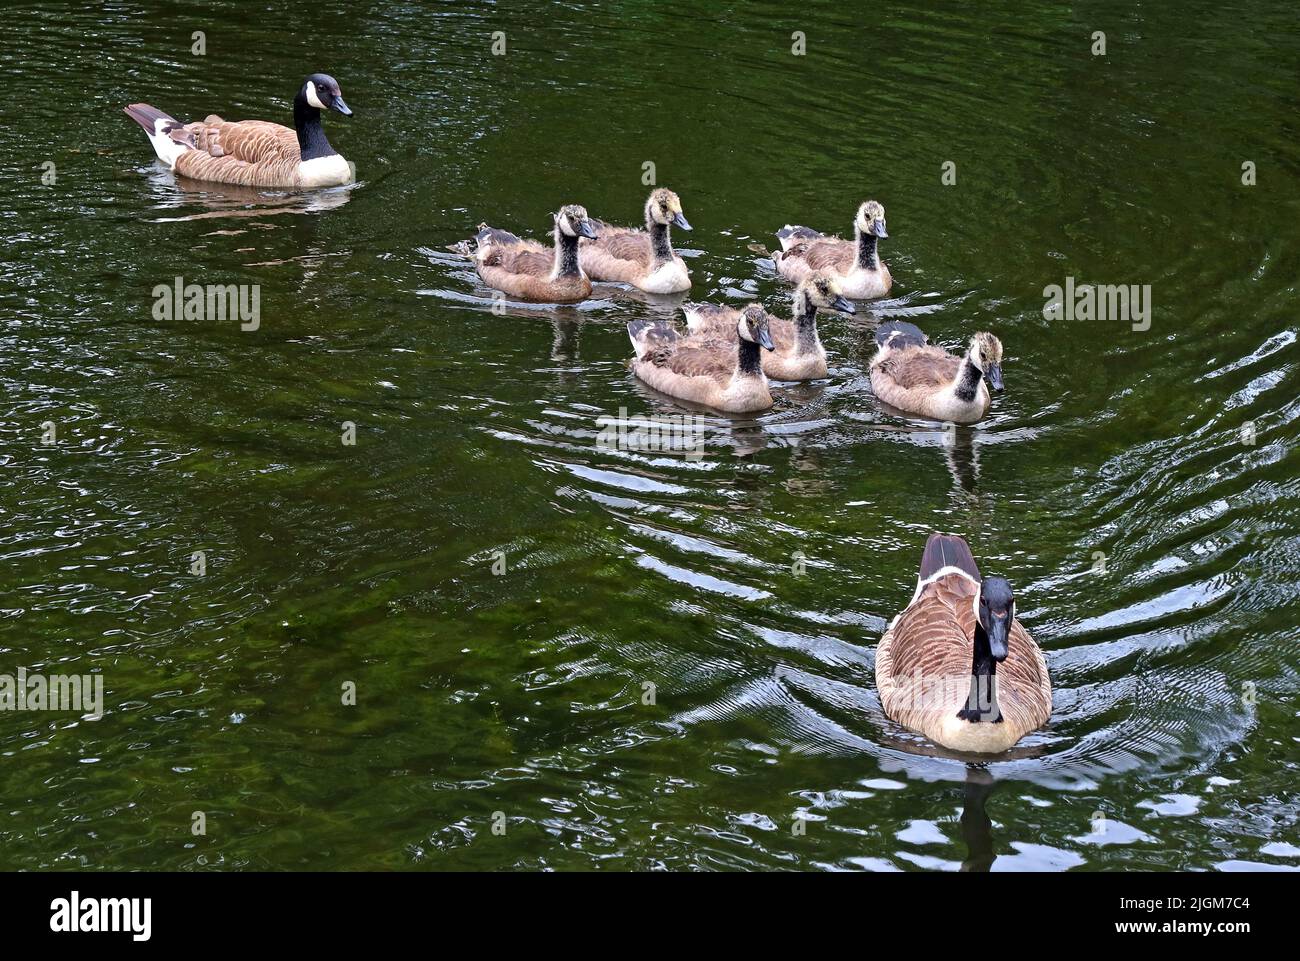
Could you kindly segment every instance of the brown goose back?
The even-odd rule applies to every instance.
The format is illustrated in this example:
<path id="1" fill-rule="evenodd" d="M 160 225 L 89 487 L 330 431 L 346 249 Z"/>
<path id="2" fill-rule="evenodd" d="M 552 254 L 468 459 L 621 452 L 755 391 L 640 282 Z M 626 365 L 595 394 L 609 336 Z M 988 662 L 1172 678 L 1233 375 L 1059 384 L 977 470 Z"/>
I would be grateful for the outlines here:
<path id="1" fill-rule="evenodd" d="M 966 745 L 951 740 L 956 713 L 966 706 L 972 665 L 979 583 L 959 573 L 951 573 L 925 585 L 916 600 L 895 619 L 878 646 L 875 668 L 877 686 L 885 713 L 897 722 L 946 746 L 966 750 Z M 1050 682 L 1043 654 L 1017 618 L 1009 631 L 1007 658 L 996 667 L 997 703 L 1003 719 L 1000 724 L 960 722 L 959 732 L 981 727 L 1004 742 L 1003 749 L 1046 722 L 1051 714 Z"/>

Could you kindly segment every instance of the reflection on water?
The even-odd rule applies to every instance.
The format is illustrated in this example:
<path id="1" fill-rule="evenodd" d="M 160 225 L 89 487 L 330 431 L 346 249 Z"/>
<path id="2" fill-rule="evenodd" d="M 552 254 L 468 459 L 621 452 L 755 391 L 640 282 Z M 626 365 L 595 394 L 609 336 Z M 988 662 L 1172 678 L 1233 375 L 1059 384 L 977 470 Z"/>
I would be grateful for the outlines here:
<path id="1" fill-rule="evenodd" d="M 279 214 L 314 214 L 337 209 L 347 203 L 353 191 L 363 185 L 355 183 L 346 186 L 299 193 L 225 184 L 210 184 L 191 180 L 175 174 L 158 162 L 146 167 L 146 178 L 153 194 L 155 210 L 178 210 L 178 216 L 158 216 L 154 222 L 165 223 L 177 221 L 228 218 L 246 218 L 259 219 Z M 194 207 L 203 208 L 196 211 L 188 211 Z"/>
<path id="2" fill-rule="evenodd" d="M 758 3 L 718 21 L 685 1 L 631 10 L 386 6 L 288 38 L 214 6 L 232 40 L 196 71 L 165 26 L 181 8 L 48 9 L 14 22 L 0 75 L 16 98 L 4 192 L 6 312 L 0 354 L 5 647 L 0 672 L 48 665 L 105 676 L 105 718 L 5 714 L 5 867 L 860 869 L 1012 870 L 1297 867 L 1295 592 L 1300 589 L 1294 224 L 1299 210 L 1281 175 L 1238 187 L 1241 155 L 1276 172 L 1293 156 L 1295 31 L 1265 4 L 1209 35 L 1175 10 L 1096 9 L 1129 25 L 1098 63 L 1073 13 L 1029 0 L 1003 10 L 881 10 L 871 23 L 872 70 L 861 71 L 862 27 L 849 12 L 806 10 L 809 55 L 796 59 L 771 25 L 789 12 Z M 875 642 L 912 593 L 921 544 L 934 528 L 966 534 L 984 570 L 1008 576 L 1054 676 L 1053 720 L 1006 755 L 974 763 L 899 728 L 882 715 L 871 675 Z M 772 410 L 745 418 L 691 410 L 641 384 L 627 371 L 629 319 L 679 316 L 682 299 L 762 303 L 787 316 L 790 294 L 762 255 L 786 221 L 844 228 L 867 195 L 889 207 L 891 237 L 880 246 L 896 289 L 855 316 L 820 319 L 831 375 L 815 384 L 776 385 Z M 608 284 L 576 308 L 498 302 L 448 246 L 484 219 L 536 235 L 565 201 L 619 223 L 644 200 L 646 160 L 691 210 L 690 295 L 658 298 Z M 282 116 L 286 78 L 325 52 L 357 114 L 331 141 L 358 165 L 359 184 L 302 195 L 190 184 L 160 169 L 120 104 L 148 98 L 179 115 Z M 951 351 L 985 328 L 1005 343 L 1007 388 L 981 425 L 951 429 L 885 409 L 868 385 L 876 324 L 906 318 Z M 1066 278 L 1153 285 L 1152 329 L 1042 319 L 1043 286 Z M 261 285 L 262 327 L 153 319 L 149 291 L 179 274 L 196 283 Z M 599 444 L 600 419 L 698 412 L 706 441 L 703 459 Z M 220 830 L 178 846 L 197 797 Z M 484 57 L 481 39 L 498 27 L 517 40 L 506 58 Z M 491 834 L 493 812 L 508 812 L 507 839 Z M 69 149 L 67 129 L 81 130 L 94 149 Z M 57 185 L 39 182 L 44 158 L 58 164 Z M 346 681 L 357 683 L 357 707 L 338 703 Z"/>

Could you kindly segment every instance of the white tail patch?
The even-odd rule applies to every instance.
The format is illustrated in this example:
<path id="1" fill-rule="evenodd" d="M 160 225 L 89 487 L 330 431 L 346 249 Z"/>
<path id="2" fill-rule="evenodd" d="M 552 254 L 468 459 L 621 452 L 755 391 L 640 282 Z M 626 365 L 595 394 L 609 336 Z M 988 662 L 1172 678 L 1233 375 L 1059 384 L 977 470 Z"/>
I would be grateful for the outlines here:
<path id="1" fill-rule="evenodd" d="M 148 135 L 154 150 L 159 159 L 174 169 L 178 157 L 187 150 L 188 146 L 173 140 L 169 134 L 162 129 L 173 121 L 167 118 L 158 118 L 155 122 L 155 132 Z"/>

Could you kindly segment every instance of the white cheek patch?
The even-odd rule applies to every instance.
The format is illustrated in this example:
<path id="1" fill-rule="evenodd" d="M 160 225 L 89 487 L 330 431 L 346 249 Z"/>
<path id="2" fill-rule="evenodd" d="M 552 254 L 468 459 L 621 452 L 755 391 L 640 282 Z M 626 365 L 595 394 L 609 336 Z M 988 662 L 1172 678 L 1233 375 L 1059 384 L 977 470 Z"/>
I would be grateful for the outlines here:
<path id="1" fill-rule="evenodd" d="M 323 103 L 319 99 L 314 82 L 308 80 L 306 93 L 308 103 L 312 106 L 318 109 L 327 109 Z"/>
<path id="2" fill-rule="evenodd" d="M 749 331 L 747 323 L 743 316 L 742 316 L 737 325 L 738 334 L 741 339 L 753 343 L 754 341 Z"/>

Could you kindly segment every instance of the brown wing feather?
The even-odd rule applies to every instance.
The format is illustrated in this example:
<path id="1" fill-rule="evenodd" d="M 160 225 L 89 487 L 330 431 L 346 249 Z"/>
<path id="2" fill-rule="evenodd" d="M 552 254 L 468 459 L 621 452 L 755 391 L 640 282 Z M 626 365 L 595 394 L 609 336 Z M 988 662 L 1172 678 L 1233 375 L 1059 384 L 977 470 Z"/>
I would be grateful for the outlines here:
<path id="1" fill-rule="evenodd" d="M 856 253 L 855 246 L 852 242 L 834 239 L 828 239 L 796 245 L 787 252 L 786 257 L 796 257 L 801 259 L 814 271 L 828 270 L 846 274 L 853 267 Z"/>
<path id="2" fill-rule="evenodd" d="M 554 266 L 554 254 L 539 247 L 535 248 L 527 245 L 520 245 L 513 247 L 493 248 L 493 253 L 489 254 L 484 263 L 501 268 L 513 274 L 537 277 L 548 277 Z"/>
<path id="3" fill-rule="evenodd" d="M 490 286 L 516 297 L 529 301 L 566 303 L 584 300 L 591 292 L 591 283 L 586 276 L 568 276 L 550 280 L 555 260 L 555 252 L 536 242 L 525 240 L 510 244 L 494 243 L 490 244 L 476 265 L 479 276 Z"/>
<path id="4" fill-rule="evenodd" d="M 904 389 L 912 389 L 918 387 L 940 387 L 950 384 L 956 376 L 962 359 L 949 354 L 941 348 L 928 345 L 891 352 L 876 365 L 879 370 Z"/>
<path id="5" fill-rule="evenodd" d="M 641 231 L 626 231 L 600 235 L 596 240 L 587 242 L 593 249 L 600 250 L 620 260 L 632 262 L 643 267 L 649 266 L 653 260 L 649 236 Z"/>
<path id="6" fill-rule="evenodd" d="M 722 385 L 729 383 L 735 368 L 734 349 L 720 342 L 700 341 L 695 346 L 663 347 L 652 350 L 644 359 L 653 364 L 683 376 L 712 378 Z"/>
<path id="7" fill-rule="evenodd" d="M 264 121 L 226 122 L 214 114 L 202 121 L 187 124 L 172 132 L 173 140 L 183 138 L 195 148 L 178 157 L 175 170 L 182 175 L 195 179 L 251 186 L 283 186 L 294 182 L 301 156 L 295 131 L 282 125 Z"/>

